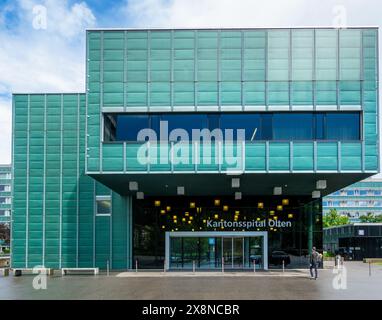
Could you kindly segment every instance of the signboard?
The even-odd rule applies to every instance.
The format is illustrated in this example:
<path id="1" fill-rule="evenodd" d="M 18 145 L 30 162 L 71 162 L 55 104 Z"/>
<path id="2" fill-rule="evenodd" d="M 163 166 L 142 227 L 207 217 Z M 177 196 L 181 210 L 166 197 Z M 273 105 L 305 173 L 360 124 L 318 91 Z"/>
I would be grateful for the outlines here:
<path id="1" fill-rule="evenodd" d="M 206 227 L 209 228 L 240 228 L 249 230 L 253 228 L 263 228 L 267 227 L 274 228 L 288 228 L 292 227 L 292 221 L 283 221 L 279 220 L 269 219 L 268 220 L 264 219 L 265 220 L 254 220 L 236 221 L 222 220 L 218 221 L 212 220 L 206 220 Z"/>

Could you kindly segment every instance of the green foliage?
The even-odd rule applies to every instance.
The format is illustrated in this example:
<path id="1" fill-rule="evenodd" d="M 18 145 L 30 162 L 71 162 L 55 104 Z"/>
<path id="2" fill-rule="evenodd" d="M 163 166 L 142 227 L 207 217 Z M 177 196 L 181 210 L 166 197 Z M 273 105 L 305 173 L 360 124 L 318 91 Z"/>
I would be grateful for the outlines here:
<path id="1" fill-rule="evenodd" d="M 335 257 L 335 254 L 331 252 L 327 251 L 324 251 L 323 253 L 323 257 L 326 257 L 324 258 L 329 257 Z"/>
<path id="2" fill-rule="evenodd" d="M 375 215 L 374 213 L 370 212 L 368 212 L 367 215 L 364 215 L 360 217 L 360 221 L 366 223 L 381 223 L 382 221 L 382 215 Z"/>
<path id="3" fill-rule="evenodd" d="M 0 223 L 0 240 L 3 240 L 4 243 L 9 243 L 10 239 L 10 228 L 9 224 L 5 223 Z"/>
<path id="4" fill-rule="evenodd" d="M 330 209 L 329 213 L 323 215 L 323 227 L 327 227 L 343 225 L 349 224 L 349 218 L 346 216 L 339 215 L 336 209 Z"/>

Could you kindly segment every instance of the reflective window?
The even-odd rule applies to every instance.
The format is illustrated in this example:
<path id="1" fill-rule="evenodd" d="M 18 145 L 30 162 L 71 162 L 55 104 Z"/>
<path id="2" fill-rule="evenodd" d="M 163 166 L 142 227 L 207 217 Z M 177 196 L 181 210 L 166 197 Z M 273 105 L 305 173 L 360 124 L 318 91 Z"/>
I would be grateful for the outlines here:
<path id="1" fill-rule="evenodd" d="M 321 113 L 319 113 L 315 115 L 315 137 L 317 140 L 321 140 L 325 139 L 325 114 Z"/>
<path id="2" fill-rule="evenodd" d="M 360 140 L 360 118 L 358 113 L 347 113 L 342 112 L 338 113 L 326 113 L 326 139 L 331 140 Z"/>
<path id="3" fill-rule="evenodd" d="M 216 114 L 210 114 L 206 117 L 208 117 L 208 127 L 211 131 L 217 128 L 220 128 L 220 116 Z"/>
<path id="4" fill-rule="evenodd" d="M 262 117 L 262 128 L 261 126 L 262 132 L 262 139 L 265 140 L 272 140 L 273 136 L 273 132 L 272 134 L 273 129 L 272 118 L 273 118 L 272 114 L 270 114 L 264 113 Z"/>
<path id="5" fill-rule="evenodd" d="M 208 119 L 207 114 L 189 114 L 185 116 L 180 114 L 165 114 L 160 117 L 160 121 L 167 121 L 168 125 L 168 129 L 169 133 L 176 129 L 182 129 L 186 131 L 190 140 L 192 136 L 192 130 L 195 129 L 200 129 L 200 130 L 208 128 Z"/>
<path id="6" fill-rule="evenodd" d="M 96 214 L 99 215 L 110 215 L 111 213 L 111 198 L 107 196 L 103 197 L 97 197 L 96 202 Z"/>
<path id="7" fill-rule="evenodd" d="M 141 129 L 149 128 L 149 119 L 148 115 L 136 115 L 133 117 L 118 116 L 117 118 L 116 141 L 131 140 L 136 140 L 138 133 Z"/>
<path id="8" fill-rule="evenodd" d="M 284 114 L 280 113 L 278 114 L 274 114 L 273 118 L 273 122 L 274 138 L 276 140 L 313 140 L 313 113 L 286 113 Z"/>
<path id="9" fill-rule="evenodd" d="M 220 117 L 220 128 L 223 130 L 229 129 L 233 129 L 235 133 L 233 139 L 237 138 L 236 132 L 241 129 L 245 129 L 245 140 L 249 141 L 254 140 L 258 140 L 262 139 L 261 130 L 261 114 L 222 114 Z"/>
<path id="10" fill-rule="evenodd" d="M 149 115 L 135 115 L 131 116 L 127 115 L 119 115 L 109 114 L 104 117 L 104 141 L 136 141 L 138 133 L 141 129 L 149 128 Z"/>
<path id="11" fill-rule="evenodd" d="M 230 113 L 174 113 L 152 114 L 104 114 L 104 142 L 117 141 L 137 141 L 137 135 L 141 129 L 150 128 L 155 132 L 157 139 L 175 141 L 180 139 L 179 135 L 185 134 L 183 130 L 188 134 L 181 137 L 192 139 L 192 130 L 208 129 L 212 130 L 220 128 L 225 140 L 237 139 L 237 130 L 245 130 L 245 137 L 246 141 L 261 140 L 285 140 L 289 141 L 298 140 L 331 140 L 335 141 L 360 139 L 360 129 L 361 121 L 359 112 L 270 112 L 248 113 Z M 233 129 L 229 136 L 225 133 L 225 129 Z M 168 136 L 163 135 L 166 131 L 166 123 L 162 123 L 167 121 Z M 177 132 L 173 132 L 174 129 L 182 129 Z M 163 131 L 161 136 L 161 127 Z"/>

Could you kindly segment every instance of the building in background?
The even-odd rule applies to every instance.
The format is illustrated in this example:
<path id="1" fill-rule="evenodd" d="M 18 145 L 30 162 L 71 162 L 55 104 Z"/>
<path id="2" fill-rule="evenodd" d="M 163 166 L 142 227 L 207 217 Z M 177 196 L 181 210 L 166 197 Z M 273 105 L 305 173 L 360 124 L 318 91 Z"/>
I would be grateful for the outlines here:
<path id="1" fill-rule="evenodd" d="M 360 222 L 360 217 L 369 215 L 378 216 L 382 215 L 382 179 L 371 178 L 363 181 L 359 182 L 337 191 L 323 198 L 322 208 L 323 206 L 323 214 L 327 214 L 331 209 L 335 209 L 340 214 L 349 217 L 350 222 Z"/>
<path id="2" fill-rule="evenodd" d="M 14 186 L 11 263 L 13 268 L 29 268 L 39 264 L 51 268 L 74 267 L 96 267 L 117 269 L 138 268 L 200 269 L 244 269 L 278 267 L 284 262 L 287 267 L 308 267 L 308 252 L 314 247 L 323 250 L 321 197 L 375 174 L 379 171 L 378 120 L 378 30 L 374 28 L 282 28 L 270 29 L 88 30 L 86 56 L 86 92 L 75 94 L 14 94 L 13 99 L 13 140 Z M 191 134 L 193 130 L 235 130 L 234 139 L 179 140 Z M 143 140 L 136 139 L 141 129 L 147 129 Z M 238 129 L 246 129 L 242 140 L 238 139 Z"/>
<path id="3" fill-rule="evenodd" d="M 12 169 L 11 165 L 0 165 L 0 223 L 10 223 L 11 219 L 12 205 Z"/>
<path id="4" fill-rule="evenodd" d="M 12 169 L 11 165 L 0 165 L 0 254 L 8 252 L 10 245 L 10 227 L 12 208 Z"/>
<path id="5" fill-rule="evenodd" d="M 354 223 L 354 224 L 324 228 L 324 250 L 325 250 L 334 254 L 339 253 L 347 258 L 354 260 L 362 260 L 366 258 L 382 258 L 382 223 Z"/>

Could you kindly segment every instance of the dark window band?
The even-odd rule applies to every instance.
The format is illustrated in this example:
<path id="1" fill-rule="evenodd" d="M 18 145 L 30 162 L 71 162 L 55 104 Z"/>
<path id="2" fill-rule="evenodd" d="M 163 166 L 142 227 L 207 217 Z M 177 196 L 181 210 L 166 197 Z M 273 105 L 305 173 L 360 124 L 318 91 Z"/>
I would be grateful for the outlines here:
<path id="1" fill-rule="evenodd" d="M 159 141 L 160 133 L 160 121 L 168 121 L 168 133 L 175 129 L 182 129 L 186 131 L 190 139 L 192 138 L 192 129 L 206 129 L 212 130 L 217 129 L 234 129 L 233 139 L 237 138 L 237 130 L 245 129 L 245 140 L 249 141 L 260 140 L 289 141 L 300 140 L 328 140 L 339 141 L 360 140 L 361 132 L 361 117 L 360 112 L 263 112 L 261 113 L 165 113 L 143 114 L 118 114 L 112 113 L 104 114 L 104 142 L 119 141 L 125 141 L 132 142 L 137 141 L 138 132 L 142 129 L 149 128 L 155 132 Z"/>

